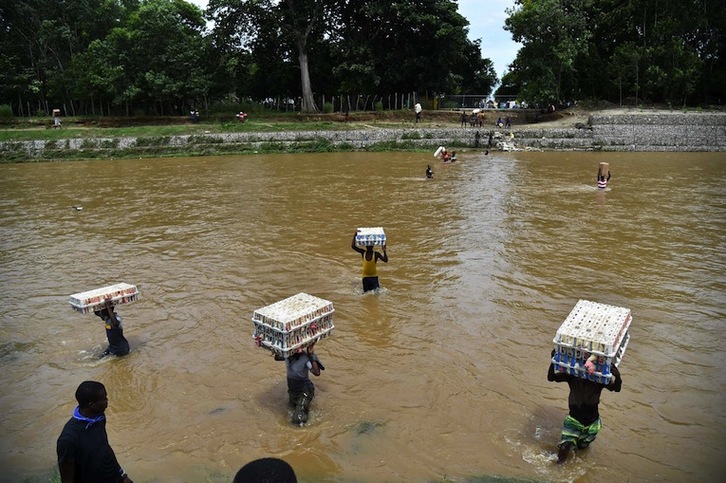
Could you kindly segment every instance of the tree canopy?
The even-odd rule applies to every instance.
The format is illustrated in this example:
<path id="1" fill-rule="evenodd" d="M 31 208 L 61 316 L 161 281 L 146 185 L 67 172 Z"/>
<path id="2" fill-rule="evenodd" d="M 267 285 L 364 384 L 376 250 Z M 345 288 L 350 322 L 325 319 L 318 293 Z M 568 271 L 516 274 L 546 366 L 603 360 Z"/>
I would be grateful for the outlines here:
<path id="1" fill-rule="evenodd" d="M 62 108 L 65 114 L 180 114 L 225 100 L 259 100 L 281 97 L 301 100 L 298 105 L 302 111 L 318 111 L 324 98 L 364 94 L 380 99 L 405 92 L 420 95 L 489 94 L 498 82 L 491 60 L 483 56 L 481 42 L 468 40 L 469 22 L 458 11 L 457 0 L 211 0 L 205 12 L 184 0 L 3 0 L 0 9 L 0 104 L 10 104 L 17 115 L 30 115 Z M 722 103 L 726 96 L 725 34 L 726 12 L 717 0 L 517 0 L 504 25 L 522 47 L 497 91 L 535 104 L 587 99 L 695 105 Z"/>
<path id="2" fill-rule="evenodd" d="M 726 98 L 726 14 L 719 0 L 517 0 L 506 21 L 505 28 L 511 32 L 514 40 L 523 44 L 500 89 L 517 92 L 520 97 L 534 103 L 546 103 L 588 98 L 615 102 L 662 103 L 673 105 L 722 104 Z"/>

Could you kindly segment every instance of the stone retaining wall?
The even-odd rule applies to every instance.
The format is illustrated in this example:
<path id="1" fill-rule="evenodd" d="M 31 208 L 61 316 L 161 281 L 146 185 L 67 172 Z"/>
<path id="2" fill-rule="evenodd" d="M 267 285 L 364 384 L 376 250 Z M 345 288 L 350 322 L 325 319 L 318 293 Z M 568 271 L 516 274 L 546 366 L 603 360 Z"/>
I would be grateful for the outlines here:
<path id="1" fill-rule="evenodd" d="M 453 148 L 473 148 L 476 129 L 468 128 L 415 128 L 363 129 L 344 131 L 320 131 L 186 135 L 150 138 L 139 137 L 70 139 L 55 141 L 0 142 L 0 161 L 86 157 L 133 156 L 168 154 L 187 155 L 203 155 L 253 152 L 257 150 L 284 152 L 315 151 L 318 144 L 325 143 L 333 149 L 350 150 L 389 149 L 434 149 L 441 145 Z M 516 126 L 510 130 L 494 129 L 496 136 L 494 149 L 563 151 L 582 150 L 623 151 L 726 151 L 726 113 L 639 113 L 635 114 L 601 114 L 591 115 L 588 122 L 577 127 L 558 127 Z M 485 149 L 490 128 L 481 128 L 480 148 Z"/>

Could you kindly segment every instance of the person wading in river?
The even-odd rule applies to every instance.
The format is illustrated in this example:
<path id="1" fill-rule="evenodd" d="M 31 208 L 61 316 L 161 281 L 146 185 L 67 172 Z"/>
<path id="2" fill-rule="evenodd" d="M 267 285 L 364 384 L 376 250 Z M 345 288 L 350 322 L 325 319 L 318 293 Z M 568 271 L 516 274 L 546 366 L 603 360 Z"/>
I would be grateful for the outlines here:
<path id="1" fill-rule="evenodd" d="M 615 364 L 611 364 L 611 372 L 614 377 L 608 385 L 602 384 L 565 373 L 555 372 L 554 363 L 550 363 L 547 379 L 552 382 L 567 382 L 570 390 L 568 399 L 569 413 L 564 422 L 562 430 L 558 453 L 558 463 L 564 463 L 571 449 L 576 448 L 580 450 L 586 449 L 595 439 L 602 426 L 598 409 L 601 393 L 604 388 L 614 392 L 621 392 L 622 381 L 619 371 Z M 554 349 L 550 357 L 554 357 Z"/>
<path id="2" fill-rule="evenodd" d="M 356 232 L 353 236 L 351 247 L 352 249 L 361 254 L 363 261 L 362 283 L 364 292 L 379 289 L 379 283 L 376 263 L 379 259 L 385 263 L 389 262 L 386 251 L 386 244 L 382 245 L 382 254 L 373 250 L 373 246 L 370 245 L 366 246 L 365 250 L 356 245 Z"/>

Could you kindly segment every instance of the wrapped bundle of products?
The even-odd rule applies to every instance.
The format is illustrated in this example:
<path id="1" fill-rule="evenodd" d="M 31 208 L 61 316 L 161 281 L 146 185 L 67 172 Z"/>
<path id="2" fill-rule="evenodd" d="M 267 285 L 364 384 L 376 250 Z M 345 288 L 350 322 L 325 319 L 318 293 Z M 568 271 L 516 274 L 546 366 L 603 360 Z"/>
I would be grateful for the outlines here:
<path id="1" fill-rule="evenodd" d="M 356 236 L 356 245 L 361 247 L 370 246 L 381 246 L 386 245 L 386 236 L 383 227 L 370 227 L 368 228 L 358 228 Z"/>
<path id="2" fill-rule="evenodd" d="M 328 336 L 334 328 L 333 319 L 334 308 L 332 302 L 304 293 L 300 293 L 293 296 L 254 311 L 252 319 L 254 326 L 253 338 L 258 346 L 263 347 L 278 355 L 287 357 L 299 349 L 303 349 Z"/>
<path id="3" fill-rule="evenodd" d="M 586 379 L 605 384 L 609 383 L 612 377 L 611 368 L 613 364 L 618 366 L 623 357 L 630 338 L 628 331 L 632 317 L 629 309 L 584 300 L 580 300 L 570 313 L 557 331 L 554 339 L 555 353 L 552 360 L 556 372 L 564 372 Z M 594 370 L 587 370 L 590 365 Z"/>
<path id="4" fill-rule="evenodd" d="M 118 283 L 118 284 L 107 286 L 84 292 L 73 294 L 69 296 L 69 302 L 72 308 L 77 311 L 83 313 L 88 313 L 93 311 L 102 309 L 105 305 L 105 300 L 110 299 L 113 306 L 137 301 L 139 297 L 139 291 L 135 285 L 124 283 Z"/>

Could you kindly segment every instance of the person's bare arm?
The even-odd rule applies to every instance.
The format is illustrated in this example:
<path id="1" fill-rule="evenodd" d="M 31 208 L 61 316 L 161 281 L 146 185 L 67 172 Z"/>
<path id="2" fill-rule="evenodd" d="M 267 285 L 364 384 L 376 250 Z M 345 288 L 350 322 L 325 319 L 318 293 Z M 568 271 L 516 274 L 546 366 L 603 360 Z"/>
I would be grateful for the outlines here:
<path id="1" fill-rule="evenodd" d="M 351 244 L 351 248 L 362 255 L 365 253 L 365 250 L 361 248 L 356 245 L 356 240 L 357 230 L 356 233 L 353 234 L 353 236 Z"/>
<path id="2" fill-rule="evenodd" d="M 382 248 L 383 253 L 381 254 L 377 252 L 376 253 L 376 258 L 381 260 L 385 263 L 389 262 L 388 261 L 388 258 L 386 250 L 386 245 L 383 245 Z"/>
<path id="3" fill-rule="evenodd" d="M 105 307 L 107 311 L 111 324 L 114 328 L 118 328 L 119 326 L 119 322 L 113 309 L 113 306 L 110 298 L 106 298 L 108 299 L 105 299 Z"/>
<path id="4" fill-rule="evenodd" d="M 316 376 L 320 376 L 321 370 L 320 372 L 320 368 L 318 364 L 317 357 L 314 353 L 314 345 L 312 345 L 307 348 L 307 353 L 312 365 L 311 372 Z"/>

